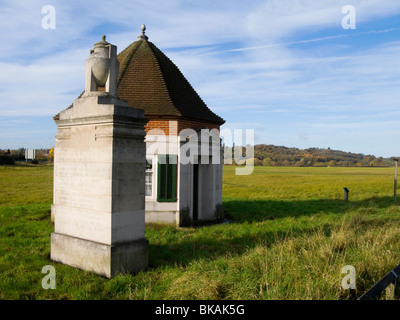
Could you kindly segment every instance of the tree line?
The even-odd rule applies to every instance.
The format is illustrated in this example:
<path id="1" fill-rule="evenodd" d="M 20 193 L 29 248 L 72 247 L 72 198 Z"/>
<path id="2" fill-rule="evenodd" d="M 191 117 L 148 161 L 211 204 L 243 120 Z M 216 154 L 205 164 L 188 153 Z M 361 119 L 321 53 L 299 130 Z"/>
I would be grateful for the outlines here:
<path id="1" fill-rule="evenodd" d="M 12 165 L 19 161 L 26 161 L 25 156 L 25 148 L 21 148 L 17 149 L 0 149 L 0 165 Z M 31 162 L 36 163 L 49 161 L 53 161 L 54 157 L 54 148 L 50 148 L 52 149 L 35 149 L 36 151 L 36 156 L 34 160 L 31 160 Z"/>
<path id="2" fill-rule="evenodd" d="M 252 161 L 257 166 L 273 166 L 308 167 L 332 167 L 336 166 L 341 167 L 386 167 L 393 166 L 394 157 L 389 158 L 377 157 L 373 155 L 367 155 L 341 151 L 328 148 L 314 148 L 302 149 L 271 145 L 260 144 L 254 146 L 254 158 L 246 161 Z M 244 147 L 238 147 L 243 149 L 242 150 L 243 157 L 247 155 Z M 239 165 L 245 163 L 238 163 Z"/>
<path id="3" fill-rule="evenodd" d="M 252 162 L 257 166 L 319 167 L 332 167 L 336 166 L 341 167 L 388 167 L 393 166 L 394 157 L 389 158 L 377 157 L 373 155 L 367 155 L 341 151 L 328 148 L 314 148 L 302 149 L 271 145 L 260 144 L 254 146 L 254 158 L 246 160 Z M 16 150 L 4 149 L 0 149 L 0 165 L 13 164 L 17 161 L 25 161 L 25 148 L 14 149 Z M 54 148 L 49 149 L 36 149 L 36 162 L 54 161 Z M 245 147 L 235 146 L 235 148 L 242 148 L 242 156 L 246 157 L 246 151 Z M 238 163 L 239 165 L 244 164 L 245 160 Z"/>

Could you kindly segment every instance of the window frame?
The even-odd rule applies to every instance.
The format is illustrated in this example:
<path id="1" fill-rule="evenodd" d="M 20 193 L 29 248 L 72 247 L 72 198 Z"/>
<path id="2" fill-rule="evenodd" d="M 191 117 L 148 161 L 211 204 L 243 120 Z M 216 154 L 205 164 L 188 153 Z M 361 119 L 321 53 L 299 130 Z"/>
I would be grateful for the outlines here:
<path id="1" fill-rule="evenodd" d="M 146 166 L 147 166 L 148 163 L 149 162 L 151 162 L 152 169 L 147 169 L 147 167 L 146 168 L 146 170 L 145 174 L 148 174 L 146 173 L 151 172 L 152 173 L 151 182 L 151 195 L 146 195 L 146 188 L 145 191 L 145 195 L 146 199 L 154 199 L 155 191 L 155 182 L 156 168 L 154 165 L 154 161 L 155 162 L 153 157 L 149 157 L 148 159 L 146 156 Z M 145 189 L 148 184 L 146 181 L 146 176 L 145 179 Z"/>

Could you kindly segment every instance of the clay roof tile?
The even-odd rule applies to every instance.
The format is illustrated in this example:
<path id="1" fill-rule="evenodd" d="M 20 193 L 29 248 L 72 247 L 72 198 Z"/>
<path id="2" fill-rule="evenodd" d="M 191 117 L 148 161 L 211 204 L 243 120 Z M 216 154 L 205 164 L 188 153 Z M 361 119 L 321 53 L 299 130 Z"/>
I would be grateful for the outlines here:
<path id="1" fill-rule="evenodd" d="M 118 78 L 118 93 L 121 98 L 128 101 L 130 106 L 137 108 L 144 109 L 146 115 L 179 116 L 203 120 L 223 124 L 225 121 L 209 109 L 178 68 L 169 58 L 150 41 L 142 40 L 138 40 L 133 43 L 124 50 L 117 56 L 120 63 L 120 70 Z"/>

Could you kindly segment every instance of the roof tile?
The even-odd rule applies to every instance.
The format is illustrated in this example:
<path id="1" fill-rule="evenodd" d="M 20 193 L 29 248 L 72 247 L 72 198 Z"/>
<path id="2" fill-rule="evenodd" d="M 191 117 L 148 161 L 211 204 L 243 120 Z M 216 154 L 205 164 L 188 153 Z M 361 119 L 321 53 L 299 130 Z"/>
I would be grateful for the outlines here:
<path id="1" fill-rule="evenodd" d="M 183 75 L 176 65 L 160 50 L 151 42 L 144 40 L 138 40 L 133 43 L 124 50 L 117 56 L 120 63 L 120 70 L 118 78 L 118 93 L 121 98 L 128 101 L 129 105 L 136 108 L 144 109 L 146 115 L 174 116 L 180 116 L 208 121 L 223 124 L 225 121 L 210 110 Z"/>

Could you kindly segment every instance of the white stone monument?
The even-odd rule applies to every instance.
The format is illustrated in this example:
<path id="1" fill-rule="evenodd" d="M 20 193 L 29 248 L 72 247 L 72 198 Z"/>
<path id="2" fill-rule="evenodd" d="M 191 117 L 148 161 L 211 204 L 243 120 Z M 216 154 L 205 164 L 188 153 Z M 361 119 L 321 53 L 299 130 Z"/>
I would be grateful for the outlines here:
<path id="1" fill-rule="evenodd" d="M 54 197 L 52 211 L 55 223 L 55 230 L 51 237 L 51 260 L 63 263 L 112 278 L 118 272 L 135 272 L 148 266 L 148 243 L 145 239 L 145 176 L 146 152 L 144 139 L 145 135 L 144 127 L 147 121 L 142 110 L 129 107 L 126 101 L 119 99 L 117 92 L 117 79 L 119 64 L 116 54 L 116 46 L 109 44 L 103 35 L 103 40 L 95 44 L 86 62 L 86 77 L 85 92 L 82 97 L 75 100 L 72 106 L 61 112 L 54 118 L 58 127 L 56 141 L 54 167 Z M 100 87 L 105 87 L 103 92 L 98 91 Z"/>

